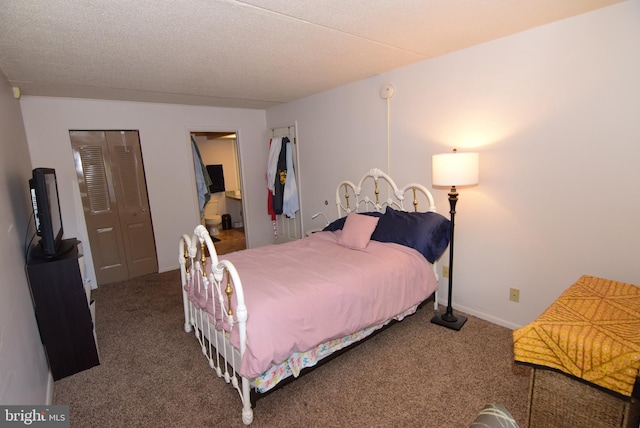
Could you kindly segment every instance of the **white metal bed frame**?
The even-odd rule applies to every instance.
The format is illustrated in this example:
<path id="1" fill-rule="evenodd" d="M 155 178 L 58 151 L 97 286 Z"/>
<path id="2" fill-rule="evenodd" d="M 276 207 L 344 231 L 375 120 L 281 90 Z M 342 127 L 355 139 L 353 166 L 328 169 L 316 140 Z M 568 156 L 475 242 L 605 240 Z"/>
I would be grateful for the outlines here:
<path id="1" fill-rule="evenodd" d="M 182 235 L 179 245 L 179 256 L 185 320 L 184 327 L 185 332 L 193 331 L 211 368 L 238 392 L 242 403 L 242 419 L 244 424 L 249 425 L 253 420 L 253 412 L 252 405 L 254 401 L 252 380 L 240 376 L 236 370 L 246 349 L 246 328 L 247 312 L 241 280 L 235 267 L 230 261 L 218 258 L 214 245 L 206 228 L 199 224 L 195 229 L 193 236 Z M 426 198 L 428 206 L 426 211 L 435 212 L 434 200 L 430 192 L 422 184 L 412 183 L 400 188 L 395 183 L 387 174 L 378 169 L 371 169 L 356 185 L 349 181 L 342 181 L 338 186 L 336 192 L 336 205 L 339 218 L 351 212 L 377 211 L 384 212 L 387 206 L 405 211 L 406 196 L 410 191 L 412 208 L 418 212 L 419 199 Z M 217 305 L 213 305 L 214 312 L 219 309 L 230 326 L 238 329 L 240 350 L 229 343 L 228 334 L 221 330 L 217 330 L 210 322 L 206 312 L 196 307 L 190 300 L 185 287 L 195 274 L 200 278 L 198 286 L 215 289 L 218 297 Z M 387 183 L 388 198 L 380 201 L 380 179 Z M 373 181 L 373 198 L 363 193 L 363 187 L 369 180 Z M 234 293 L 237 304 L 234 313 L 231 309 L 231 297 Z M 206 273 L 207 254 L 211 261 L 211 271 Z M 437 290 L 434 294 L 434 310 L 438 308 Z M 433 263 L 433 270 L 438 280 L 436 263 Z M 226 284 L 222 283 L 226 277 Z"/>

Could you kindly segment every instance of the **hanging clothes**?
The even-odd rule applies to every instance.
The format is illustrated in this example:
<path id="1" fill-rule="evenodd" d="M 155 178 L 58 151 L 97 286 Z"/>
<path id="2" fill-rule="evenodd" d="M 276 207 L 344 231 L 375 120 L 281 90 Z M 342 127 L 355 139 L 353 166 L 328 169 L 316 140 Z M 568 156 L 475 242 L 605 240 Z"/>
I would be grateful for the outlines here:
<path id="1" fill-rule="evenodd" d="M 201 218 L 204 216 L 204 207 L 210 198 L 209 187 L 212 183 L 212 181 L 204 165 L 196 142 L 193 136 L 191 136 L 192 147 L 194 167 L 196 184 Z"/>
<path id="2" fill-rule="evenodd" d="M 293 151 L 291 147 L 291 143 L 288 138 L 286 143 L 286 180 L 284 185 L 283 200 L 283 205 L 282 210 L 283 214 L 291 218 L 295 218 L 295 214 L 299 209 L 299 199 L 293 161 Z"/>
<path id="3" fill-rule="evenodd" d="M 284 189 L 287 178 L 287 170 L 286 153 L 289 141 L 288 137 L 283 137 L 281 143 L 281 148 L 278 156 L 277 165 L 277 169 L 274 184 L 273 209 L 276 215 L 283 214 Z"/>
<path id="4" fill-rule="evenodd" d="M 293 161 L 293 150 L 291 146 L 291 140 L 287 137 L 271 137 L 270 142 L 266 177 L 268 190 L 268 213 L 271 217 L 273 224 L 275 238 L 278 239 L 278 234 L 276 218 L 277 215 L 284 215 L 290 218 L 295 218 L 295 214 L 299 209 L 299 198 Z"/>
<path id="5" fill-rule="evenodd" d="M 282 137 L 273 137 L 270 141 L 270 145 L 269 152 L 267 170 L 267 186 L 269 190 L 274 191 L 274 187 L 275 179 L 277 172 L 277 168 L 278 160 L 282 145 Z"/>
<path id="6" fill-rule="evenodd" d="M 275 187 L 275 181 L 277 173 L 277 165 L 279 156 L 281 149 L 282 140 L 281 137 L 273 137 L 270 141 L 266 178 L 268 193 L 267 202 L 268 213 L 271 217 L 272 221 L 276 221 L 276 214 L 273 207 L 273 202 Z"/>

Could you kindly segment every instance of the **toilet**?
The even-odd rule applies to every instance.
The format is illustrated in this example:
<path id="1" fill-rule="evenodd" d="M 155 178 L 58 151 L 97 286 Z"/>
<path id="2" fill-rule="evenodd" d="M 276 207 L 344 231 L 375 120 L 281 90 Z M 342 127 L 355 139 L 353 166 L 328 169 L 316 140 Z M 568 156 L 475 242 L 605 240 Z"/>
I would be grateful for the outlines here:
<path id="1" fill-rule="evenodd" d="M 206 227 L 209 231 L 209 234 L 212 236 L 219 234 L 218 228 L 222 222 L 222 217 L 218 213 L 218 200 L 210 199 L 208 203 L 204 206 L 204 222 Z"/>

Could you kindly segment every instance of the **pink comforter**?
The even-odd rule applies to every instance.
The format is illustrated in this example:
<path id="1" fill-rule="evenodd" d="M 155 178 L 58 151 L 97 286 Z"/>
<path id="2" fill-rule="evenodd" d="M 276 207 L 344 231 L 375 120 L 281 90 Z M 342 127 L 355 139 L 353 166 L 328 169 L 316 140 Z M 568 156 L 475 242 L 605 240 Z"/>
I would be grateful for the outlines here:
<path id="1" fill-rule="evenodd" d="M 416 250 L 397 244 L 371 241 L 365 250 L 352 250 L 337 244 L 341 231 L 316 233 L 307 238 L 280 245 L 271 245 L 228 254 L 221 257 L 230 260 L 235 266 L 242 282 L 248 314 L 247 327 L 247 348 L 238 373 L 250 379 L 260 375 L 274 364 L 281 363 L 293 353 L 306 351 L 321 343 L 348 335 L 367 327 L 379 324 L 423 301 L 436 290 L 437 284 L 432 265 Z M 238 347 L 238 340 L 235 328 L 230 340 Z"/>

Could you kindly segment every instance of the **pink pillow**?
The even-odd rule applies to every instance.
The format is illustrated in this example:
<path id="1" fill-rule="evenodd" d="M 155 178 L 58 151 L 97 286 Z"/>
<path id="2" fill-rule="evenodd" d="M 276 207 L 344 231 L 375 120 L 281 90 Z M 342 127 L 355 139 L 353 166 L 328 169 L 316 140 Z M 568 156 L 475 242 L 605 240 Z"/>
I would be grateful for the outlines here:
<path id="1" fill-rule="evenodd" d="M 379 218 L 371 216 L 354 213 L 350 213 L 347 217 L 340 237 L 338 240 L 338 244 L 353 249 L 364 249 L 368 245 L 371 236 L 377 225 Z"/>

